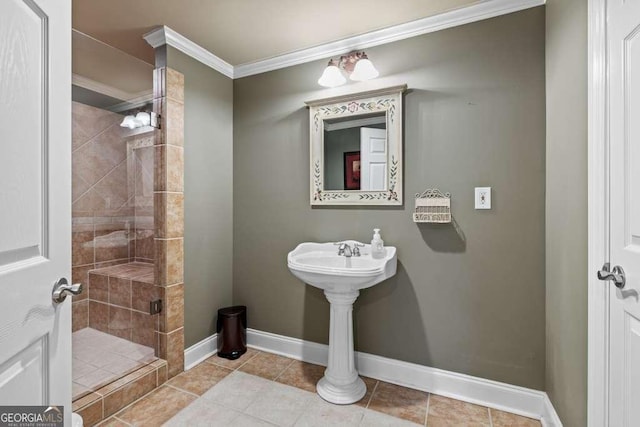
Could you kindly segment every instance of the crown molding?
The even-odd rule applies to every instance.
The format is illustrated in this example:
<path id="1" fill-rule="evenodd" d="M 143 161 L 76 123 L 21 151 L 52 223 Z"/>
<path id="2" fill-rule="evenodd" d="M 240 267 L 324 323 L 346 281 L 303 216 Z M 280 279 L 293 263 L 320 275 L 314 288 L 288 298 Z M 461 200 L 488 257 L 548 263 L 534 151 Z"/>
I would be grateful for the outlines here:
<path id="1" fill-rule="evenodd" d="M 177 49 L 232 79 L 245 77 L 344 54 L 354 50 L 364 49 L 429 33 L 491 18 L 543 5 L 547 0 L 483 0 L 469 6 L 410 22 L 393 26 L 309 48 L 265 59 L 233 66 L 165 25 L 142 36 L 154 49 L 165 44 Z"/>
<path id="2" fill-rule="evenodd" d="M 538 6 L 545 4 L 545 0 L 486 0 L 469 6 L 410 22 L 359 35 L 263 60 L 238 65 L 234 67 L 234 78 L 245 77 L 291 66 L 344 54 L 354 50 L 364 49 L 429 33 L 494 17 Z"/>
<path id="3" fill-rule="evenodd" d="M 213 69 L 230 78 L 234 79 L 234 67 L 214 54 L 175 31 L 166 26 L 162 26 L 142 36 L 154 49 L 165 44 L 173 47 L 190 56 Z"/>
<path id="4" fill-rule="evenodd" d="M 130 93 L 106 84 L 99 82 L 78 74 L 72 73 L 72 85 L 84 88 L 116 99 L 123 100 L 123 103 L 138 102 L 142 101 L 143 99 L 148 101 L 152 99 L 152 90 L 135 93 Z"/>

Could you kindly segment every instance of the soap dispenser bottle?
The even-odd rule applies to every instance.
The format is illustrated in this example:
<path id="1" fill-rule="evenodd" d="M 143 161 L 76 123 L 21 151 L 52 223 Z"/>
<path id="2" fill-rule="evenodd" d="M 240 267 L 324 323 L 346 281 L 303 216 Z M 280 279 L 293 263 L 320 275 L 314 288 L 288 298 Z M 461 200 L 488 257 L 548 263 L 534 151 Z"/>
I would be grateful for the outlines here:
<path id="1" fill-rule="evenodd" d="M 373 238 L 371 242 L 371 252 L 372 258 L 377 259 L 385 258 L 386 252 L 384 248 L 384 243 L 379 233 L 380 229 L 375 228 Z"/>

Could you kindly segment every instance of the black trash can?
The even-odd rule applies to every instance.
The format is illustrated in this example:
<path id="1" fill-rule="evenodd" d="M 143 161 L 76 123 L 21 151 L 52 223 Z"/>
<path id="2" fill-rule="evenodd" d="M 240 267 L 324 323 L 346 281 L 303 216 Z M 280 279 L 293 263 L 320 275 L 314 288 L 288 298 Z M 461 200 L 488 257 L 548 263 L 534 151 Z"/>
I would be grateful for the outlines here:
<path id="1" fill-rule="evenodd" d="M 218 340 L 218 349 L 217 356 L 233 360 L 238 358 L 246 352 L 246 333 L 247 323 L 246 306 L 233 306 L 224 308 L 218 310 L 217 328 Z"/>

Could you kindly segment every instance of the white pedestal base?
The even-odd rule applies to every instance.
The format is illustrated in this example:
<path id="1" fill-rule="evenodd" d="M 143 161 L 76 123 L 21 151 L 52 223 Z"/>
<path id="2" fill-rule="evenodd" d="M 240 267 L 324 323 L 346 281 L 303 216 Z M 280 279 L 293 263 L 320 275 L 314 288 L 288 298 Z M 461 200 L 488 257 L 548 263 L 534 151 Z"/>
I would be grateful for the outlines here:
<path id="1" fill-rule="evenodd" d="M 328 365 L 324 377 L 317 383 L 317 392 L 326 401 L 337 404 L 349 404 L 359 401 L 366 393 L 366 386 L 355 369 L 355 358 L 353 342 L 353 325 L 352 312 L 353 304 L 359 295 L 359 291 L 338 292 L 325 290 L 325 295 L 330 303 L 330 328 Z"/>
<path id="2" fill-rule="evenodd" d="M 360 377 L 356 377 L 356 380 L 350 384 L 342 386 L 331 384 L 329 380 L 324 376 L 317 384 L 316 388 L 318 395 L 328 402 L 336 404 L 351 404 L 357 402 L 363 398 L 366 393 L 366 385 Z"/>

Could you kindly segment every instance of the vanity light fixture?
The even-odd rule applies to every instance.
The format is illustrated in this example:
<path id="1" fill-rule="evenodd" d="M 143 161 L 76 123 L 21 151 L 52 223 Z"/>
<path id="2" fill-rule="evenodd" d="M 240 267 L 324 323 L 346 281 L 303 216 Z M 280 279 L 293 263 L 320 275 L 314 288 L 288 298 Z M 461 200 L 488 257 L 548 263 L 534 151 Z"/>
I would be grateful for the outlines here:
<path id="1" fill-rule="evenodd" d="M 344 73 L 348 74 L 351 80 L 356 81 L 363 81 L 376 78 L 379 74 L 377 70 L 364 52 L 359 52 L 355 51 L 343 56 L 338 60 L 331 59 L 328 64 L 318 82 L 319 85 L 326 87 L 335 87 L 346 83 L 346 79 Z"/>
<path id="2" fill-rule="evenodd" d="M 147 126 L 151 126 L 159 129 L 158 116 L 153 112 L 140 111 L 135 115 L 127 115 L 123 120 L 120 125 L 122 127 L 126 127 L 130 129 L 134 129 Z"/>

